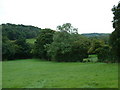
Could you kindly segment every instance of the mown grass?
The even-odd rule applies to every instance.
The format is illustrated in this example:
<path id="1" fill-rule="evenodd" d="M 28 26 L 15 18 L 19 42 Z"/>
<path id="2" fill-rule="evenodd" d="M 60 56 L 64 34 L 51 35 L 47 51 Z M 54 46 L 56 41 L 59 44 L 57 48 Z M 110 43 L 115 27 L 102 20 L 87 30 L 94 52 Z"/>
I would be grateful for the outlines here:
<path id="1" fill-rule="evenodd" d="M 30 39 L 26 39 L 27 42 L 31 44 L 35 44 L 33 43 L 37 40 L 34 38 Z"/>
<path id="2" fill-rule="evenodd" d="M 118 68 L 117 64 L 96 63 L 89 63 L 71 62 L 66 62 L 68 63 L 62 62 L 55 62 L 45 61 L 34 59 L 23 59 L 25 60 L 7 61 L 3 62 L 3 70 L 3 88 L 117 88 L 118 86 Z"/>

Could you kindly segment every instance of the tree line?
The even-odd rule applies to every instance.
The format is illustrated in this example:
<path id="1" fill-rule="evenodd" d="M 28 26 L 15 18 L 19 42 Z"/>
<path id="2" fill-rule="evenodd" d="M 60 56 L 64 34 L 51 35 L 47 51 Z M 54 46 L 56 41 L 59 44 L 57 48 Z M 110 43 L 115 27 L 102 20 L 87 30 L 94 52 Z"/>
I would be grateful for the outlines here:
<path id="1" fill-rule="evenodd" d="M 2 36 L 8 36 L 6 37 L 10 40 L 15 40 L 21 37 L 23 37 L 27 39 L 32 38 L 34 38 L 38 36 L 39 32 L 40 29 L 42 29 L 34 26 L 32 26 L 28 25 L 30 26 L 24 25 L 21 24 L 21 25 L 12 24 L 8 23 L 6 24 L 2 24 Z"/>
<path id="2" fill-rule="evenodd" d="M 17 59 L 26 58 L 38 58 L 51 61 L 66 62 L 77 62 L 75 61 L 83 62 L 83 59 L 88 57 L 88 55 L 95 54 L 98 56 L 98 62 L 119 62 L 120 58 L 120 54 L 119 56 L 120 50 L 120 7 L 120 3 L 118 3 L 118 6 L 114 6 L 112 10 L 114 15 L 113 26 L 115 29 L 109 37 L 109 35 L 102 37 L 104 36 L 94 37 L 88 37 L 78 34 L 78 29 L 73 27 L 70 23 L 66 23 L 62 25 L 57 26 L 57 31 L 46 28 L 46 29 L 37 28 L 37 27 L 21 25 L 9 24 L 2 24 L 3 30 L 2 46 L 3 52 L 2 50 L 3 60 Z M 36 38 L 36 40 L 34 44 L 27 43 L 25 40 L 29 38 Z M 14 42 L 10 41 L 12 40 L 16 40 Z"/>

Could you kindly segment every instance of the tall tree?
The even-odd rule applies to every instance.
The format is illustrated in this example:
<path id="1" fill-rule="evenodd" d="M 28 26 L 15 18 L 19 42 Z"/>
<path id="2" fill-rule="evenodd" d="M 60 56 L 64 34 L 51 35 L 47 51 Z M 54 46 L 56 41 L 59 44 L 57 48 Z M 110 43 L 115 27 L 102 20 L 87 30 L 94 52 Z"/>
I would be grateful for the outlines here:
<path id="1" fill-rule="evenodd" d="M 75 33 L 75 34 L 78 33 L 78 29 L 73 27 L 71 24 L 72 23 L 66 23 L 61 26 L 60 25 L 56 27 L 58 28 L 57 29 L 61 31 L 62 32 Z"/>
<path id="2" fill-rule="evenodd" d="M 110 43 L 112 47 L 112 50 L 114 54 L 116 60 L 117 59 L 120 63 L 120 3 L 119 1 L 118 5 L 113 7 L 112 10 L 114 15 L 113 22 L 113 28 L 115 29 L 112 33 L 110 37 Z"/>
<path id="3" fill-rule="evenodd" d="M 18 39 L 15 41 L 15 47 L 14 45 L 16 52 L 15 50 L 15 54 L 14 58 L 18 58 L 16 59 L 21 58 L 31 58 L 31 53 L 30 55 L 31 48 L 29 44 L 27 43 L 25 38 L 22 37 Z"/>
<path id="4" fill-rule="evenodd" d="M 51 44 L 53 41 L 53 35 L 55 31 L 54 31 L 50 29 L 42 29 L 40 32 L 39 36 L 37 37 L 33 51 L 33 53 L 35 56 L 35 57 L 44 59 L 48 59 L 46 51 L 44 46 L 47 44 Z"/>

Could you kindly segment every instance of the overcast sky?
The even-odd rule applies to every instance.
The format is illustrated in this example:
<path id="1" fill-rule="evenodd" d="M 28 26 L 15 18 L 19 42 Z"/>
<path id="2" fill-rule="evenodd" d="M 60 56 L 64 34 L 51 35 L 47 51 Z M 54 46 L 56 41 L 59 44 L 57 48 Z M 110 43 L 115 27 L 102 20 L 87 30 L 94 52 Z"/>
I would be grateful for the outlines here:
<path id="1" fill-rule="evenodd" d="M 42 28 L 50 28 L 55 30 L 58 25 L 62 25 L 64 23 L 71 23 L 73 27 L 78 28 L 79 33 L 95 33 L 93 32 L 102 33 L 111 33 L 114 29 L 113 30 L 112 25 L 113 15 L 111 9 L 113 6 L 118 4 L 119 0 L 0 0 L 0 24 L 5 23 L 22 24 L 27 25 L 31 25 L 36 26 Z"/>

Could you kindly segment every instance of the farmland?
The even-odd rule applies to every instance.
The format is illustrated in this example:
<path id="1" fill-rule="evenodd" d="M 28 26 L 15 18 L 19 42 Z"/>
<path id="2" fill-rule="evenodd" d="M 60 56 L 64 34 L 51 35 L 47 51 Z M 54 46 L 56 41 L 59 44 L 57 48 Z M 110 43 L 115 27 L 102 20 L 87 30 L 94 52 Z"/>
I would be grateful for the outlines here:
<path id="1" fill-rule="evenodd" d="M 72 62 L 55 62 L 47 61 L 36 59 L 20 59 L 22 60 L 6 61 L 2 62 L 3 66 L 2 65 L 3 74 L 2 72 L 3 78 L 3 88 L 117 88 L 118 86 L 118 67 L 116 63 L 90 63 Z"/>
<path id="2" fill-rule="evenodd" d="M 54 8 L 49 8 L 44 10 L 44 5 L 46 8 L 46 2 L 42 4 L 42 10 L 38 10 L 41 5 L 36 4 L 37 8 L 29 12 L 30 8 L 24 9 L 24 7 L 20 8 L 21 6 L 9 2 L 9 5 L 13 6 L 14 8 L 7 9 L 12 13 L 10 14 L 16 16 L 12 18 L 10 15 L 6 15 L 10 17 L 10 18 L 5 19 L 4 23 L 1 23 L 0 27 L 2 27 L 2 32 L 0 46 L 2 60 L 0 63 L 0 73 L 3 75 L 0 75 L 0 88 L 25 88 L 23 89 L 32 88 L 104 88 L 118 88 L 118 73 L 118 65 L 120 61 L 120 2 L 118 2 L 118 5 L 114 5 L 113 6 L 111 2 L 111 7 L 106 8 L 107 5 L 109 6 L 109 3 L 102 7 L 97 5 L 99 3 L 92 5 L 92 3 L 87 5 L 90 9 L 90 16 L 88 15 L 88 9 L 82 8 L 82 10 L 77 10 L 79 5 L 74 3 L 70 4 L 70 2 L 54 3 L 56 5 L 53 5 L 59 13 L 60 17 L 55 15 L 57 15 L 55 10 L 52 14 L 51 12 Z M 105 20 L 107 12 L 109 17 L 110 9 L 114 16 L 109 19 L 110 17 Z M 24 14 L 20 12 L 17 17 L 16 12 L 11 12 L 17 10 L 18 12 L 25 10 Z M 26 6 L 30 2 L 21 2 L 22 6 Z M 75 4 L 78 7 L 75 9 L 73 8 L 69 9 L 69 5 L 70 6 L 74 7 Z M 94 6 L 95 9 L 98 8 L 97 10 L 99 15 L 96 15 L 97 13 L 91 6 Z M 65 6 L 60 11 L 59 5 Z M 29 16 L 23 19 L 20 14 L 23 14 L 23 16 Z M 9 23 L 8 22 L 13 22 L 17 21 L 17 24 Z M 82 14 L 80 14 L 72 11 L 74 10 Z M 52 3 L 48 3 L 51 7 L 52 7 Z M 72 12 L 76 16 L 71 16 Z M 110 27 L 108 27 L 111 22 L 112 19 L 112 23 Z M 40 11 L 41 14 L 37 13 L 37 11 Z M 100 8 L 105 10 L 107 11 L 100 10 Z M 30 18 L 33 18 L 32 23 Z M 49 11 L 51 16 L 48 15 Z M 87 2 L 86 3 L 82 5 L 85 6 Z M 31 12 L 35 10 L 35 13 Z M 23 21 L 24 23 L 19 24 Z M 15 8 L 16 10 L 11 10 Z M 82 13 L 86 11 L 87 13 Z M 33 17 L 28 17 L 31 15 Z M 56 29 L 54 28 L 56 24 Z M 36 5 L 33 2 L 32 4 Z M 43 0 L 39 0 L 40 2 Z M 45 13 L 41 11 L 47 12 Z M 51 17 L 52 15 L 54 19 Z M 70 23 L 74 23 L 73 25 Z M 37 26 L 33 26 L 33 24 Z M 65 11 L 67 14 L 66 16 Z M 82 17 L 83 19 L 79 18 Z M 19 8 L 16 7 L 19 6 Z M 101 2 L 104 3 L 106 2 Z"/>

